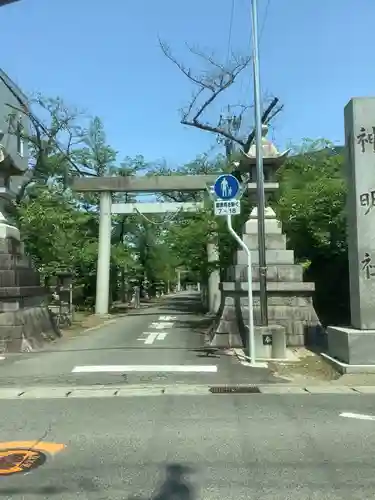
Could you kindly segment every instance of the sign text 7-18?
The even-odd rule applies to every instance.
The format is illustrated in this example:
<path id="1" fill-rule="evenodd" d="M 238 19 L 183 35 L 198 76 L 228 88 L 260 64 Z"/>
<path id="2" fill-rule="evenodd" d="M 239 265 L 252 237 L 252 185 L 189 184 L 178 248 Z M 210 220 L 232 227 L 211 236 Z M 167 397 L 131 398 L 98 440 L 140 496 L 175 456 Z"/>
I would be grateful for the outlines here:
<path id="1" fill-rule="evenodd" d="M 240 200 L 236 200 L 226 201 L 218 200 L 214 202 L 215 215 L 222 216 L 233 215 L 237 215 L 241 213 L 241 209 Z"/>

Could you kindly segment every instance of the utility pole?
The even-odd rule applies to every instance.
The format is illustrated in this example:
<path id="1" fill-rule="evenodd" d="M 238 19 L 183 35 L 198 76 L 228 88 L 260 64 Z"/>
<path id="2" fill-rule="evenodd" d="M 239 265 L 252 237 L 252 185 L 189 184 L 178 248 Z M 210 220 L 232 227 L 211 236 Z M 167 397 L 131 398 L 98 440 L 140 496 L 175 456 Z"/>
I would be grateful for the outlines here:
<path id="1" fill-rule="evenodd" d="M 233 135 L 239 131 L 241 124 L 242 119 L 241 115 L 237 116 L 231 111 L 231 106 L 228 105 L 227 110 L 227 115 L 225 116 L 221 115 L 219 120 L 218 127 Z M 218 135 L 217 142 L 220 144 L 224 144 L 226 156 L 227 160 L 230 160 L 234 150 L 234 145 L 232 140 L 228 138 L 224 138 Z"/>
<path id="2" fill-rule="evenodd" d="M 258 25 L 257 0 L 251 0 L 252 8 L 252 33 L 253 55 L 254 96 L 255 128 L 256 158 L 257 186 L 257 205 L 258 227 L 259 276 L 260 284 L 260 318 L 262 326 L 268 326 L 267 283 L 266 253 L 265 248 L 265 200 L 264 183 L 263 162 L 262 139 L 261 102 L 259 60 L 258 37 Z"/>

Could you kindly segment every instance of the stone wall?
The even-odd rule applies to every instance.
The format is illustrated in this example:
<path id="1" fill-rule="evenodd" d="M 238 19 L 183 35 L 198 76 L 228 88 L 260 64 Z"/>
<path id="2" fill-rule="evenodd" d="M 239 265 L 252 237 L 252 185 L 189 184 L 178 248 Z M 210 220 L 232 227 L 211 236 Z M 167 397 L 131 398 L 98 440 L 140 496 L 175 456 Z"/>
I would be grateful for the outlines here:
<path id="1" fill-rule="evenodd" d="M 17 352 L 36 349 L 40 347 L 46 342 L 57 338 L 60 334 L 47 306 L 48 296 L 48 291 L 40 285 L 39 275 L 32 267 L 31 260 L 23 254 L 23 245 L 15 238 L 8 238 L 0 239 L 0 348 L 2 352 Z"/>

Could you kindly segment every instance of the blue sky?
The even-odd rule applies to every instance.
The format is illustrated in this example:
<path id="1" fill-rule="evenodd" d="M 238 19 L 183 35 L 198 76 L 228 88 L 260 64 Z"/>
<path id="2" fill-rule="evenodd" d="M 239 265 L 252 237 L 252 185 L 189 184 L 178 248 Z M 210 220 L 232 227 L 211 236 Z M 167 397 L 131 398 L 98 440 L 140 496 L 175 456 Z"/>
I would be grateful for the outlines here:
<path id="1" fill-rule="evenodd" d="M 179 125 L 179 109 L 188 102 L 193 87 L 165 57 L 158 46 L 158 36 L 167 41 L 178 58 L 194 68 L 199 61 L 192 60 L 185 46 L 186 42 L 214 52 L 219 59 L 225 60 L 228 48 L 229 23 L 232 0 L 105 0 L 23 0 L 0 9 L 1 22 L 1 67 L 27 92 L 39 92 L 48 96 L 60 96 L 70 103 L 101 117 L 105 125 L 108 140 L 121 156 L 143 154 L 148 161 L 165 159 L 173 166 L 190 160 L 216 143 L 212 135 Z M 374 30 L 375 0 L 259 0 L 261 75 L 262 92 L 279 96 L 285 108 L 275 123 L 273 137 L 281 149 L 291 141 L 297 144 L 303 137 L 316 138 L 323 137 L 339 143 L 343 140 L 343 107 L 352 96 L 375 95 Z M 231 49 L 245 54 L 251 50 L 250 0 L 235 0 Z M 250 102 L 252 95 L 252 76 L 249 68 L 228 97 L 229 102 Z"/>

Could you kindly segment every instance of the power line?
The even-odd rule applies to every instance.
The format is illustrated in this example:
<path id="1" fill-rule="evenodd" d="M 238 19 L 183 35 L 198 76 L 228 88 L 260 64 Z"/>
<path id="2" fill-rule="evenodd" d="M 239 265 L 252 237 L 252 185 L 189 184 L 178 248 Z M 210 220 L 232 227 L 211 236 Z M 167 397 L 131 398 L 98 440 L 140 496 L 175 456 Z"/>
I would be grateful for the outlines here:
<path id="1" fill-rule="evenodd" d="M 271 0 L 267 0 L 267 3 L 264 12 L 258 37 L 258 43 L 259 47 L 261 42 L 269 12 L 269 8 L 270 6 Z M 251 86 L 251 82 L 253 77 L 251 76 L 247 73 L 244 77 L 240 82 L 239 93 L 240 94 L 242 95 L 244 88 L 245 86 L 246 88 L 246 93 L 248 92 L 248 88 Z"/>
<path id="2" fill-rule="evenodd" d="M 259 35 L 259 42 L 261 41 L 262 37 L 266 22 L 268 14 L 268 12 L 270 4 L 270 0 L 268 0 L 266 5 L 265 12 L 263 18 Z"/>
<path id="3" fill-rule="evenodd" d="M 229 28 L 228 38 L 227 51 L 227 64 L 229 63 L 231 47 L 232 31 L 233 27 L 234 11 L 235 0 L 232 0 L 231 5 L 230 17 Z"/>

